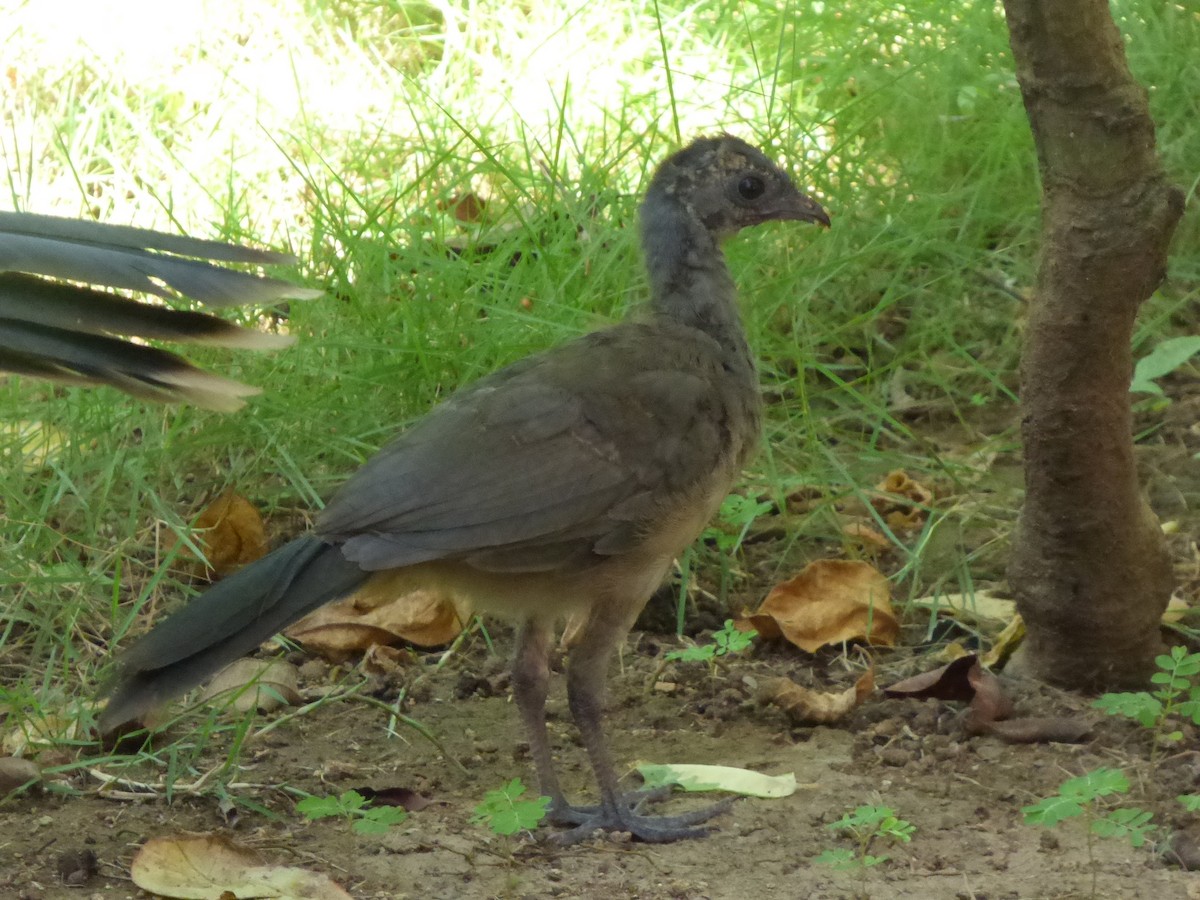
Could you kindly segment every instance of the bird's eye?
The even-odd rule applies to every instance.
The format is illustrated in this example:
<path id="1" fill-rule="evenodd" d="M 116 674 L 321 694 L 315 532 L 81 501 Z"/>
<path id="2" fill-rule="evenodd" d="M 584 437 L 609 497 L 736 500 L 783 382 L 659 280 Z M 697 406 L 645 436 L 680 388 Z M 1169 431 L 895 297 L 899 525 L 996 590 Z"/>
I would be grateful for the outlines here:
<path id="1" fill-rule="evenodd" d="M 751 175 L 743 177 L 738 183 L 737 190 L 741 198 L 751 201 L 758 199 L 764 192 L 766 188 L 763 178 Z"/>

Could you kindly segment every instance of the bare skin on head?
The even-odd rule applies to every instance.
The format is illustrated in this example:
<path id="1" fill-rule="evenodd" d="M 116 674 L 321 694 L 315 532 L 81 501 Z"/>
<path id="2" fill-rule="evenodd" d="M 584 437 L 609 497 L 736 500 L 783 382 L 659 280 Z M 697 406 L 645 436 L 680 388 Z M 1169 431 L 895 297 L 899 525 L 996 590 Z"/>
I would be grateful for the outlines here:
<path id="1" fill-rule="evenodd" d="M 752 453 L 760 436 L 761 406 L 755 368 L 737 313 L 735 288 L 719 244 L 742 229 L 772 220 L 830 221 L 819 205 L 796 189 L 786 174 L 755 148 L 729 135 L 697 140 L 659 167 L 641 209 L 643 242 L 651 289 L 650 303 L 629 320 L 517 362 L 459 391 L 374 456 L 344 485 L 318 519 L 316 536 L 301 537 L 219 584 L 138 642 L 121 659 L 121 674 L 101 724 L 109 729 L 188 689 L 306 613 L 363 585 L 389 593 L 415 585 L 447 587 L 480 609 L 521 623 L 513 675 L 513 688 L 552 821 L 572 827 L 555 838 L 569 844 L 599 829 L 629 832 L 641 840 L 660 842 L 704 835 L 700 824 L 725 806 L 674 817 L 642 815 L 637 794 L 622 797 L 602 726 L 602 694 L 610 657 L 677 556 L 700 534 Z M 569 614 L 583 620 L 568 658 L 568 702 L 597 779 L 600 803 L 586 808 L 569 805 L 557 779 L 545 722 L 552 629 Z"/>

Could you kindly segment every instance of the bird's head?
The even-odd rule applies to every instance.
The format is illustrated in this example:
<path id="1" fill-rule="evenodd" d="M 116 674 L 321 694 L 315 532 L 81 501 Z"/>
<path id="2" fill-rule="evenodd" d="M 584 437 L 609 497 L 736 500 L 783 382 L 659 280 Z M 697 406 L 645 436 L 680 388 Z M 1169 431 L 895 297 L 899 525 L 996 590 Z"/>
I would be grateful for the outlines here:
<path id="1" fill-rule="evenodd" d="M 797 189 L 788 175 L 755 147 L 729 134 L 698 139 L 666 160 L 657 171 L 647 193 L 645 211 L 660 204 L 680 207 L 719 239 L 730 236 L 743 228 L 774 220 L 800 220 L 830 226 L 829 217 L 821 205 Z"/>

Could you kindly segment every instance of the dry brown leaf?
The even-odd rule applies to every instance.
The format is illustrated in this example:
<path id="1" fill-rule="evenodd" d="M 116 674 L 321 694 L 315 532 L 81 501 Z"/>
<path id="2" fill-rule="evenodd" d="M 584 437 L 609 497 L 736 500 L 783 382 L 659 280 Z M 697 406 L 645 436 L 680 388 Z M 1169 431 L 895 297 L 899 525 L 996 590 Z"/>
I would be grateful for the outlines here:
<path id="1" fill-rule="evenodd" d="M 469 611 L 446 593 L 426 590 L 406 590 L 383 576 L 373 578 L 357 591 L 336 603 L 318 609 L 285 631 L 287 636 L 336 661 L 378 645 L 390 645 L 406 642 L 424 646 L 439 646 L 450 642 L 461 632 L 470 616 Z"/>
<path id="2" fill-rule="evenodd" d="M 376 642 L 363 654 L 362 665 L 363 669 L 368 675 L 377 676 L 387 676 L 395 674 L 411 666 L 415 660 L 414 654 L 407 648 L 395 647 Z"/>
<path id="3" fill-rule="evenodd" d="M 0 798 L 17 789 L 29 783 L 35 783 L 41 780 L 41 770 L 38 765 L 27 759 L 11 757 L 0 757 Z"/>
<path id="4" fill-rule="evenodd" d="M 912 478 L 902 470 L 896 470 L 888 474 L 876 487 L 876 490 L 891 496 L 873 498 L 871 504 L 893 532 L 906 531 L 919 527 L 928 516 L 928 508 L 934 496 L 932 491 Z"/>
<path id="5" fill-rule="evenodd" d="M 286 898 L 290 900 L 350 900 L 350 895 L 325 875 L 298 868 L 267 864 L 258 853 L 216 834 L 184 834 L 175 836 L 152 838 L 139 849 L 132 862 L 130 872 L 133 882 L 142 890 L 166 897 L 193 900 L 211 900 L 222 897 Z"/>
<path id="6" fill-rule="evenodd" d="M 257 509 L 247 499 L 228 488 L 206 507 L 195 520 L 196 538 L 212 570 L 217 577 L 222 577 L 265 555 L 268 549 L 264 523 Z M 180 558 L 195 560 L 194 554 L 185 545 L 180 552 Z M 169 550 L 175 543 L 175 535 L 169 534 L 166 542 Z"/>
<path id="7" fill-rule="evenodd" d="M 862 521 L 855 520 L 847 522 L 842 525 L 842 532 L 845 537 L 860 542 L 867 550 L 887 550 L 893 545 L 884 535 L 874 528 Z"/>
<path id="8" fill-rule="evenodd" d="M 780 633 L 792 643 L 810 653 L 824 646 L 852 640 L 866 640 L 878 646 L 893 646 L 899 632 L 899 625 L 890 605 L 890 592 L 887 578 L 867 562 L 847 560 L 818 560 L 810 564 L 797 576 L 774 587 L 755 614 L 740 619 L 738 625 L 744 627 L 747 623 L 766 639 Z"/>
<path id="9" fill-rule="evenodd" d="M 920 699 L 940 699 L 954 701 L 969 702 L 975 695 L 975 689 L 970 680 L 969 673 L 977 664 L 977 656 L 966 654 L 941 667 L 906 678 L 885 688 L 884 695 L 890 697 L 910 697 Z"/>
<path id="10" fill-rule="evenodd" d="M 455 194 L 447 200 L 439 201 L 437 205 L 439 209 L 450 212 L 457 221 L 474 224 L 483 221 L 485 214 L 487 203 L 485 199 L 472 192 L 461 194 Z"/>
<path id="11" fill-rule="evenodd" d="M 986 732 L 1010 743 L 1040 743 L 1044 742 L 1077 743 L 1085 739 L 1091 730 L 1091 723 L 1081 718 L 1029 717 L 991 723 Z"/>
<path id="12" fill-rule="evenodd" d="M 765 679 L 761 684 L 757 693 L 758 702 L 780 707 L 792 721 L 798 724 L 826 724 L 838 721 L 863 702 L 874 689 L 874 669 L 869 669 L 848 689 L 838 692 L 823 692 L 812 690 L 783 677 Z"/>
<path id="13" fill-rule="evenodd" d="M 375 807 L 386 806 L 401 808 L 409 812 L 417 812 L 429 806 L 434 801 L 409 788 L 397 787 L 384 788 L 376 790 L 368 786 L 359 786 L 352 789 Z"/>
<path id="14" fill-rule="evenodd" d="M 267 713 L 288 704 L 297 704 L 302 701 L 298 689 L 299 681 L 297 668 L 284 660 L 267 660 L 251 658 L 242 658 L 229 665 L 216 674 L 203 688 L 200 699 L 207 701 L 223 695 L 238 692 L 230 704 L 237 712 L 244 712 L 253 708 Z"/>
<path id="15" fill-rule="evenodd" d="M 998 678 L 991 672 L 983 668 L 976 662 L 967 672 L 967 679 L 974 691 L 965 725 L 968 732 L 984 732 L 990 730 L 998 721 L 1008 719 L 1014 712 L 1013 702 L 1004 694 Z"/>

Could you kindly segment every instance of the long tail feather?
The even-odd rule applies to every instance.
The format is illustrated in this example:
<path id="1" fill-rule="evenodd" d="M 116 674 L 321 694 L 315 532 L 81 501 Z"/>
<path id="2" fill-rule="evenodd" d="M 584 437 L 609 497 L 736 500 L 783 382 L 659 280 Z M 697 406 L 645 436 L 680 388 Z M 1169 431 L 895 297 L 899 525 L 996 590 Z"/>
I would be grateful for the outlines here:
<path id="1" fill-rule="evenodd" d="M 118 674 L 107 690 L 111 697 L 100 718 L 101 732 L 107 732 L 186 692 L 309 612 L 350 592 L 370 575 L 345 559 L 337 547 L 311 537 L 302 537 L 286 545 L 223 580 L 144 636 L 120 657 Z"/>

